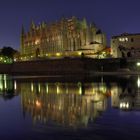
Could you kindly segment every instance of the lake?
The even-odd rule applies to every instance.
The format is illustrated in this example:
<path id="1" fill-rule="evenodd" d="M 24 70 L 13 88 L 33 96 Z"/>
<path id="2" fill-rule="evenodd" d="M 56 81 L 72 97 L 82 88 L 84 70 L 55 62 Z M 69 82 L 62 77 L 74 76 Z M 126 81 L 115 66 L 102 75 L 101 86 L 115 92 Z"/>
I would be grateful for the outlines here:
<path id="1" fill-rule="evenodd" d="M 36 78 L 30 79 L 16 79 L 11 76 L 5 75 L 0 75 L 0 137 L 2 140 L 6 139 L 35 140 L 58 140 L 62 139 L 75 140 L 91 140 L 95 139 L 99 140 L 104 139 L 106 140 L 111 139 L 140 139 L 140 76 L 126 76 L 122 77 L 116 76 L 105 76 L 93 77 L 88 80 L 88 79 L 80 81 L 72 79 L 67 81 L 68 80 L 48 80 L 47 78 L 37 79 Z"/>

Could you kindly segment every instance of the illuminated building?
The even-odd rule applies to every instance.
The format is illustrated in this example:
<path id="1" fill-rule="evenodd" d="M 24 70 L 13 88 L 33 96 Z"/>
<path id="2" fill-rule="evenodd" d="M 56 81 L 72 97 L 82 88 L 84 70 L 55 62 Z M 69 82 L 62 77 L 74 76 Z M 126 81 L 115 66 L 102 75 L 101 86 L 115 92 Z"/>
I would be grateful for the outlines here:
<path id="1" fill-rule="evenodd" d="M 28 32 L 26 34 L 23 27 L 22 29 L 21 38 L 21 46 L 20 50 L 21 54 L 21 60 L 26 60 L 35 58 L 40 57 L 53 57 L 74 56 L 80 56 L 83 54 L 89 56 L 95 57 L 97 52 L 101 51 L 102 50 L 106 47 L 106 37 L 104 33 L 93 24 L 88 25 L 86 20 L 85 19 L 81 20 L 79 20 L 75 17 L 73 17 L 69 19 L 63 18 L 59 21 L 51 24 L 47 24 L 44 22 L 37 26 L 32 22 L 31 26 Z"/>
<path id="2" fill-rule="evenodd" d="M 111 40 L 111 52 L 112 56 L 116 58 L 127 57 L 140 57 L 140 33 L 136 34 L 131 34 L 125 33 L 117 36 L 113 36 Z"/>

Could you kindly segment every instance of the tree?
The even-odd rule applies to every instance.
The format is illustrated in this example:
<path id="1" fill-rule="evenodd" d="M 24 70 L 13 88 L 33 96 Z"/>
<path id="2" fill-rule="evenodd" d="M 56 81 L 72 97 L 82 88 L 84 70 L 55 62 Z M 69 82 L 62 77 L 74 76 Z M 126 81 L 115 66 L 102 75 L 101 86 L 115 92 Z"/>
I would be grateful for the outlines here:
<path id="1" fill-rule="evenodd" d="M 6 56 L 13 59 L 15 54 L 17 53 L 17 51 L 10 47 L 8 47 L 4 46 L 1 51 L 0 54 L 4 56 Z"/>

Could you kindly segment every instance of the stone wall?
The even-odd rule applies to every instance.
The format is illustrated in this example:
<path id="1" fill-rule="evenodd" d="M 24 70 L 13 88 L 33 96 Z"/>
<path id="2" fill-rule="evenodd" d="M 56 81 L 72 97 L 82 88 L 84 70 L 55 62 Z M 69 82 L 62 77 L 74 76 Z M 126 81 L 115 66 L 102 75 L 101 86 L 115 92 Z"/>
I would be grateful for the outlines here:
<path id="1" fill-rule="evenodd" d="M 15 63 L 13 67 L 12 68 L 12 72 L 14 75 L 17 74 L 23 74 L 35 75 L 37 74 L 42 75 L 46 74 L 44 75 L 63 75 L 68 74 L 66 75 L 71 74 L 81 74 L 83 73 L 84 65 L 82 61 L 78 59 L 64 59 L 66 60 L 61 59 L 59 60 L 41 60 L 35 61 L 19 62 Z"/>
<path id="2" fill-rule="evenodd" d="M 4 73 L 16 75 L 46 75 L 50 76 L 67 75 L 78 75 L 76 76 L 83 75 L 88 75 L 93 72 L 115 72 L 121 69 L 129 68 L 131 71 L 140 71 L 140 70 L 139 66 L 135 65 L 138 63 L 136 62 L 140 62 L 138 59 L 134 60 L 128 59 L 124 60 L 120 59 L 99 59 L 81 58 L 77 58 L 69 59 L 71 58 L 66 58 L 64 59 L 60 59 L 44 60 L 32 61 L 28 61 L 16 62 L 12 64 L 0 64 L 0 73 Z"/>

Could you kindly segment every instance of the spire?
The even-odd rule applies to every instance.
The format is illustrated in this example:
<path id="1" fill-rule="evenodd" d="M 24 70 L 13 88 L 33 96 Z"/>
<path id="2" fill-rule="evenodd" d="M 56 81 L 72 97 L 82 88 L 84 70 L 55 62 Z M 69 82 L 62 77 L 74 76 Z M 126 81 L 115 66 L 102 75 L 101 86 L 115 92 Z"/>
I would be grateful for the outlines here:
<path id="1" fill-rule="evenodd" d="M 42 26 L 41 24 L 42 28 L 45 28 L 46 24 L 45 22 L 42 22 Z"/>
<path id="2" fill-rule="evenodd" d="M 35 24 L 33 20 L 32 19 L 31 25 L 31 29 L 35 29 Z"/>
<path id="3" fill-rule="evenodd" d="M 87 27 L 87 23 L 86 18 L 84 18 L 82 23 L 84 24 L 82 24 L 84 29 L 88 28 Z"/>

